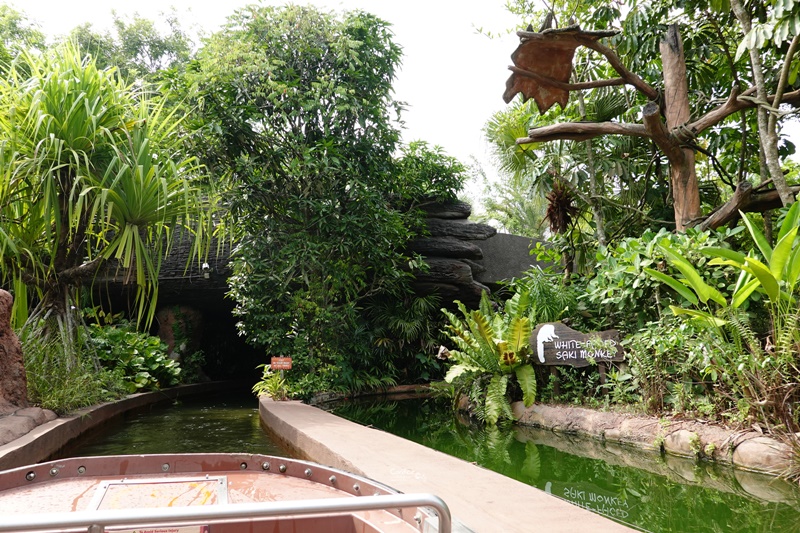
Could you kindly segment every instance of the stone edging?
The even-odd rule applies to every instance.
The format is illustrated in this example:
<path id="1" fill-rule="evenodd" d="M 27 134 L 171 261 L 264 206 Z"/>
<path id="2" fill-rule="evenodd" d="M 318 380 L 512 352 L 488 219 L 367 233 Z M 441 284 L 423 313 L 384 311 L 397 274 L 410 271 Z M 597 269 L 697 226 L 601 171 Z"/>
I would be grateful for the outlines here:
<path id="1" fill-rule="evenodd" d="M 731 431 L 715 425 L 698 421 L 661 419 L 652 417 L 637 416 L 565 406 L 537 405 L 525 408 L 521 401 L 512 405 L 518 424 L 542 428 L 569 434 L 574 434 L 666 453 L 671 455 L 710 460 L 745 470 L 775 475 L 785 474 L 792 466 L 794 453 L 791 446 L 755 431 Z"/>
<path id="2" fill-rule="evenodd" d="M 152 392 L 133 394 L 119 400 L 83 409 L 68 416 L 42 421 L 38 427 L 34 427 L 24 435 L 0 447 L 0 470 L 5 470 L 46 460 L 84 433 L 129 411 L 156 403 L 184 396 L 227 390 L 238 387 L 241 383 L 227 381 L 185 385 Z"/>
<path id="3" fill-rule="evenodd" d="M 414 384 L 410 385 L 400 385 L 389 387 L 346 394 L 335 392 L 320 393 L 313 396 L 307 404 L 317 406 L 349 399 L 375 397 L 384 397 L 397 400 L 422 397 L 430 394 L 431 389 L 430 385 L 424 384 Z"/>

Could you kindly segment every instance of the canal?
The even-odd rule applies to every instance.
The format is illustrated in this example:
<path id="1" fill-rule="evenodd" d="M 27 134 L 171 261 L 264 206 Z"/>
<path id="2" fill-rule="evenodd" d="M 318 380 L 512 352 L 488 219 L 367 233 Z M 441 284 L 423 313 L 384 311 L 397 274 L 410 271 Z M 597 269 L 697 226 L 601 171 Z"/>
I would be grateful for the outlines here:
<path id="1" fill-rule="evenodd" d="M 104 425 L 100 430 L 93 432 L 74 446 L 63 451 L 61 456 L 84 456 L 130 454 L 191 453 L 211 452 L 228 453 L 254 453 L 272 455 L 286 455 L 261 429 L 258 410 L 258 400 L 248 391 L 242 391 L 196 396 L 155 404 L 146 409 L 131 413 L 117 420 Z"/>
<path id="2" fill-rule="evenodd" d="M 711 464 L 647 452 L 630 447 L 610 446 L 591 439 L 562 436 L 549 431 L 515 426 L 486 428 L 455 417 L 447 399 L 430 398 L 397 401 L 347 402 L 332 409 L 334 413 L 359 423 L 374 427 L 479 465 L 538 488 L 570 502 L 640 530 L 663 533 L 708 532 L 777 532 L 800 531 L 800 493 L 795 485 L 775 478 Z M 531 515 L 535 522 L 535 512 L 532 508 Z"/>
<path id="3" fill-rule="evenodd" d="M 422 398 L 398 401 L 347 402 L 331 408 L 335 414 L 374 427 L 477 464 L 643 531 L 661 532 L 749 532 L 800 531 L 800 495 L 795 485 L 769 477 L 633 449 L 609 446 L 590 439 L 569 438 L 547 431 L 511 426 L 488 429 L 454 417 L 447 399 Z M 286 455 L 261 429 L 257 399 L 249 393 L 228 392 L 166 402 L 129 415 L 82 439 L 78 446 L 65 450 L 61 456 L 220 452 Z"/>

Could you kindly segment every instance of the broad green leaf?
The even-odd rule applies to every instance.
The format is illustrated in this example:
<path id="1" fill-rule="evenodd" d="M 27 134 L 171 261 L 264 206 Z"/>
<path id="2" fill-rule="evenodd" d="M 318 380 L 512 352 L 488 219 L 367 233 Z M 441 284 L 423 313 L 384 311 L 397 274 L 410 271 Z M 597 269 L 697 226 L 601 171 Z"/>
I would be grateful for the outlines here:
<path id="1" fill-rule="evenodd" d="M 528 317 L 520 317 L 512 319 L 511 323 L 508 327 L 506 333 L 506 339 L 511 349 L 516 353 L 520 352 L 530 341 L 531 325 Z"/>
<path id="2" fill-rule="evenodd" d="M 800 246 L 796 246 L 792 251 L 789 258 L 787 268 L 786 266 L 787 275 L 786 280 L 790 287 L 794 288 L 794 287 L 800 279 Z"/>
<path id="3" fill-rule="evenodd" d="M 749 232 L 768 264 L 771 261 L 772 249 L 766 238 L 758 227 L 754 224 L 752 222 L 746 213 L 740 211 L 741 218 L 747 227 Z"/>
<path id="4" fill-rule="evenodd" d="M 727 321 L 714 316 L 706 312 L 690 309 L 685 309 L 674 306 L 669 306 L 674 315 L 687 315 L 706 324 L 716 328 L 723 327 L 728 323 Z"/>
<path id="5" fill-rule="evenodd" d="M 531 364 L 526 364 L 520 366 L 515 369 L 515 373 L 518 381 L 523 393 L 523 402 L 526 407 L 530 407 L 535 402 L 537 392 L 535 371 Z"/>
<path id="6" fill-rule="evenodd" d="M 794 227 L 780 238 L 773 251 L 771 259 L 769 263 L 769 267 L 772 274 L 778 281 L 784 280 L 784 270 L 793 248 L 796 236 L 798 231 L 798 227 Z"/>
<path id="7" fill-rule="evenodd" d="M 698 297 L 685 285 L 671 276 L 649 268 L 642 269 L 651 276 L 666 284 L 681 295 L 685 299 L 694 305 L 698 305 Z"/>
<path id="8" fill-rule="evenodd" d="M 731 303 L 733 308 L 737 308 L 741 306 L 760 285 L 760 281 L 756 278 L 753 278 L 752 275 L 745 271 L 741 271 L 740 280 L 747 279 L 740 287 L 737 282 L 737 288 L 734 292 Z"/>
<path id="9" fill-rule="evenodd" d="M 680 271 L 686 279 L 690 287 L 694 290 L 701 301 L 705 303 L 710 299 L 723 306 L 727 303 L 723 295 L 716 289 L 707 284 L 693 266 L 684 257 L 667 245 L 662 244 L 660 246 L 670 260 L 671 264 Z"/>
<path id="10" fill-rule="evenodd" d="M 702 247 L 699 251 L 705 255 L 712 258 L 711 264 L 718 264 L 713 262 L 714 259 L 722 258 L 730 261 L 737 262 L 743 265 L 747 256 L 741 253 L 727 248 L 715 247 Z M 734 263 L 726 263 L 730 265 Z"/>
<path id="11" fill-rule="evenodd" d="M 747 257 L 745 269 L 758 279 L 762 287 L 771 301 L 776 302 L 778 301 L 780 291 L 778 282 L 772 274 L 767 266 L 756 259 Z"/>
<path id="12" fill-rule="evenodd" d="M 451 383 L 460 376 L 465 373 L 473 372 L 477 370 L 476 368 L 466 365 L 457 364 L 450 367 L 446 374 L 444 379 L 447 383 Z"/>
<path id="13" fill-rule="evenodd" d="M 793 229 L 796 229 L 800 220 L 800 202 L 794 202 L 787 212 L 779 230 L 778 237 L 777 236 L 779 242 L 787 233 Z"/>

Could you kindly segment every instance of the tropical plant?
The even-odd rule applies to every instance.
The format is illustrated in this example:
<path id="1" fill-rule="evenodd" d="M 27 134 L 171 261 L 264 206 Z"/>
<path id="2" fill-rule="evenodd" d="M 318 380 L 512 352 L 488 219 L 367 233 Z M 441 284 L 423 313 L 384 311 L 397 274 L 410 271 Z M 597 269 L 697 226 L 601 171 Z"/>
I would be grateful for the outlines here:
<path id="1" fill-rule="evenodd" d="M 249 6 L 231 16 L 225 29 L 210 38 L 188 74 L 195 90 L 189 102 L 196 105 L 192 119 L 197 126 L 197 152 L 226 189 L 237 240 L 231 286 L 241 330 L 251 344 L 274 356 L 293 356 L 295 368 L 287 379 L 305 395 L 320 387 L 350 390 L 392 384 L 396 378 L 399 364 L 374 344 L 366 307 L 380 298 L 406 298 L 414 259 L 402 251 L 420 224 L 419 203 L 450 196 L 461 181 L 463 166 L 437 149 L 415 142 L 394 158 L 400 137 L 396 122 L 401 105 L 392 98 L 392 84 L 401 53 L 386 22 L 362 12 L 322 13 L 311 7 Z"/>
<path id="2" fill-rule="evenodd" d="M 722 247 L 724 242 L 733 238 L 741 231 L 741 227 L 733 230 L 701 231 L 690 229 L 680 234 L 671 233 L 663 229 L 657 232 L 647 231 L 640 237 L 624 239 L 606 247 L 600 247 L 595 256 L 594 274 L 586 284 L 585 294 L 580 297 L 592 315 L 603 319 L 596 322 L 594 326 L 611 326 L 621 329 L 626 333 L 635 333 L 647 324 L 661 318 L 663 308 L 674 302 L 671 293 L 662 291 L 662 284 L 650 272 L 663 273 L 667 276 L 680 274 L 674 265 L 668 261 L 668 249 L 682 255 L 691 263 L 705 283 L 711 287 L 723 288 L 732 283 L 732 269 L 708 268 L 709 259 L 698 250 L 709 246 Z"/>
<path id="3" fill-rule="evenodd" d="M 421 296 L 411 295 L 398 295 L 391 298 L 377 298 L 366 303 L 365 310 L 374 351 L 379 353 L 383 359 L 393 361 L 402 382 L 409 383 L 420 381 L 426 383 L 436 379 L 441 379 L 443 371 L 441 363 L 434 355 L 438 345 L 441 316 L 437 313 L 442 300 L 436 295 Z"/>
<path id="4" fill-rule="evenodd" d="M 268 364 L 260 365 L 263 370 L 261 379 L 252 387 L 252 392 L 258 396 L 265 395 L 276 401 L 286 401 L 289 397 L 289 386 L 281 371 L 280 373 L 273 372 Z"/>
<path id="5" fill-rule="evenodd" d="M 120 81 L 113 70 L 101 70 L 72 44 L 67 43 L 41 54 L 22 53 L 12 64 L 0 84 L 0 262 L 3 282 L 15 288 L 15 318 L 18 325 L 26 321 L 29 303 L 35 305 L 29 320 L 45 320 L 48 330 L 73 336 L 79 324 L 80 288 L 90 285 L 111 261 L 124 283 L 135 285 L 139 322 L 149 322 L 155 310 L 158 272 L 161 260 L 170 247 L 174 228 L 181 225 L 202 238 L 202 200 L 190 181 L 194 167 L 191 159 L 177 153 L 176 119 L 159 102 Z"/>
<path id="6" fill-rule="evenodd" d="M 523 276 L 511 280 L 508 284 L 509 289 L 513 290 L 519 297 L 525 308 L 520 310 L 529 318 L 532 327 L 545 322 L 555 322 L 566 316 L 573 316 L 578 312 L 579 308 L 578 296 L 574 287 L 563 283 L 563 277 L 560 273 L 547 271 L 537 266 L 525 272 Z"/>
<path id="7" fill-rule="evenodd" d="M 87 343 L 96 355 L 102 366 L 122 375 L 127 390 L 132 393 L 147 390 L 163 388 L 176 385 L 180 382 L 181 366 L 168 355 L 166 345 L 157 337 L 136 331 L 134 325 L 125 321 L 119 321 L 113 324 L 103 325 L 95 324 L 89 325 Z"/>
<path id="8" fill-rule="evenodd" d="M 467 393 L 478 417 L 492 426 L 502 419 L 513 420 L 510 401 L 515 388 L 521 393 L 521 398 L 526 406 L 532 405 L 536 397 L 536 379 L 533 367 L 529 359 L 531 322 L 528 316 L 528 302 L 526 293 L 517 293 L 506 302 L 503 311 L 495 311 L 488 295 L 484 292 L 478 309 L 470 311 L 460 302 L 456 302 L 463 318 L 445 309 L 441 310 L 449 320 L 445 332 L 457 348 L 447 352 L 454 362 L 445 376 L 445 382 L 457 384 L 457 393 Z"/>
<path id="9" fill-rule="evenodd" d="M 116 399 L 129 392 L 121 372 L 102 367 L 91 352 L 80 349 L 85 345 L 83 332 L 75 339 L 64 339 L 45 334 L 45 324 L 29 322 L 18 331 L 24 357 L 29 402 L 43 408 L 53 410 L 60 414 L 68 413 L 77 409 Z M 64 347 L 64 342 L 75 341 L 79 346 Z M 64 352 L 78 354 L 73 358 L 64 358 Z"/>
<path id="10" fill-rule="evenodd" d="M 723 372 L 735 377 L 730 384 L 737 397 L 747 401 L 752 415 L 758 413 L 760 421 L 769 425 L 781 424 L 788 428 L 795 428 L 798 421 L 792 414 L 790 406 L 797 394 L 796 380 L 798 368 L 796 363 L 800 341 L 798 330 L 800 315 L 796 295 L 797 284 L 800 273 L 800 248 L 797 237 L 800 208 L 794 204 L 786 214 L 779 229 L 777 242 L 774 249 L 750 218 L 742 212 L 742 219 L 765 261 L 756 258 L 753 251 L 746 255 L 723 247 L 704 247 L 699 251 L 712 258 L 709 266 L 734 267 L 740 272 L 729 298 L 713 286 L 707 284 L 687 259 L 664 243 L 660 245 L 681 275 L 680 279 L 652 269 L 644 269 L 647 273 L 671 287 L 696 308 L 690 309 L 670 305 L 674 315 L 687 315 L 715 334 L 717 345 L 703 372 L 715 379 Z M 765 305 L 771 321 L 766 331 L 755 328 L 749 316 L 741 310 L 757 295 L 766 297 Z"/>

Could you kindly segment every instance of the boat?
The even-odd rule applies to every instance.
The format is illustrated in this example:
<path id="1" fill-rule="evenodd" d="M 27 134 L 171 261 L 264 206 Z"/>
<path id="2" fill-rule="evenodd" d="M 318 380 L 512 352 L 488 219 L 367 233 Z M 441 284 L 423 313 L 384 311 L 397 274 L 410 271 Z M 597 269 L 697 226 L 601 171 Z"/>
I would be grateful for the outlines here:
<path id="1" fill-rule="evenodd" d="M 447 505 L 437 496 L 430 494 L 404 494 L 371 479 L 307 461 L 257 454 L 203 454 L 128 455 L 68 458 L 26 466 L 0 472 L 0 532 L 45 531 L 103 533 L 235 533 L 243 532 L 274 533 L 375 533 L 432 532 L 451 533 L 451 519 Z"/>

